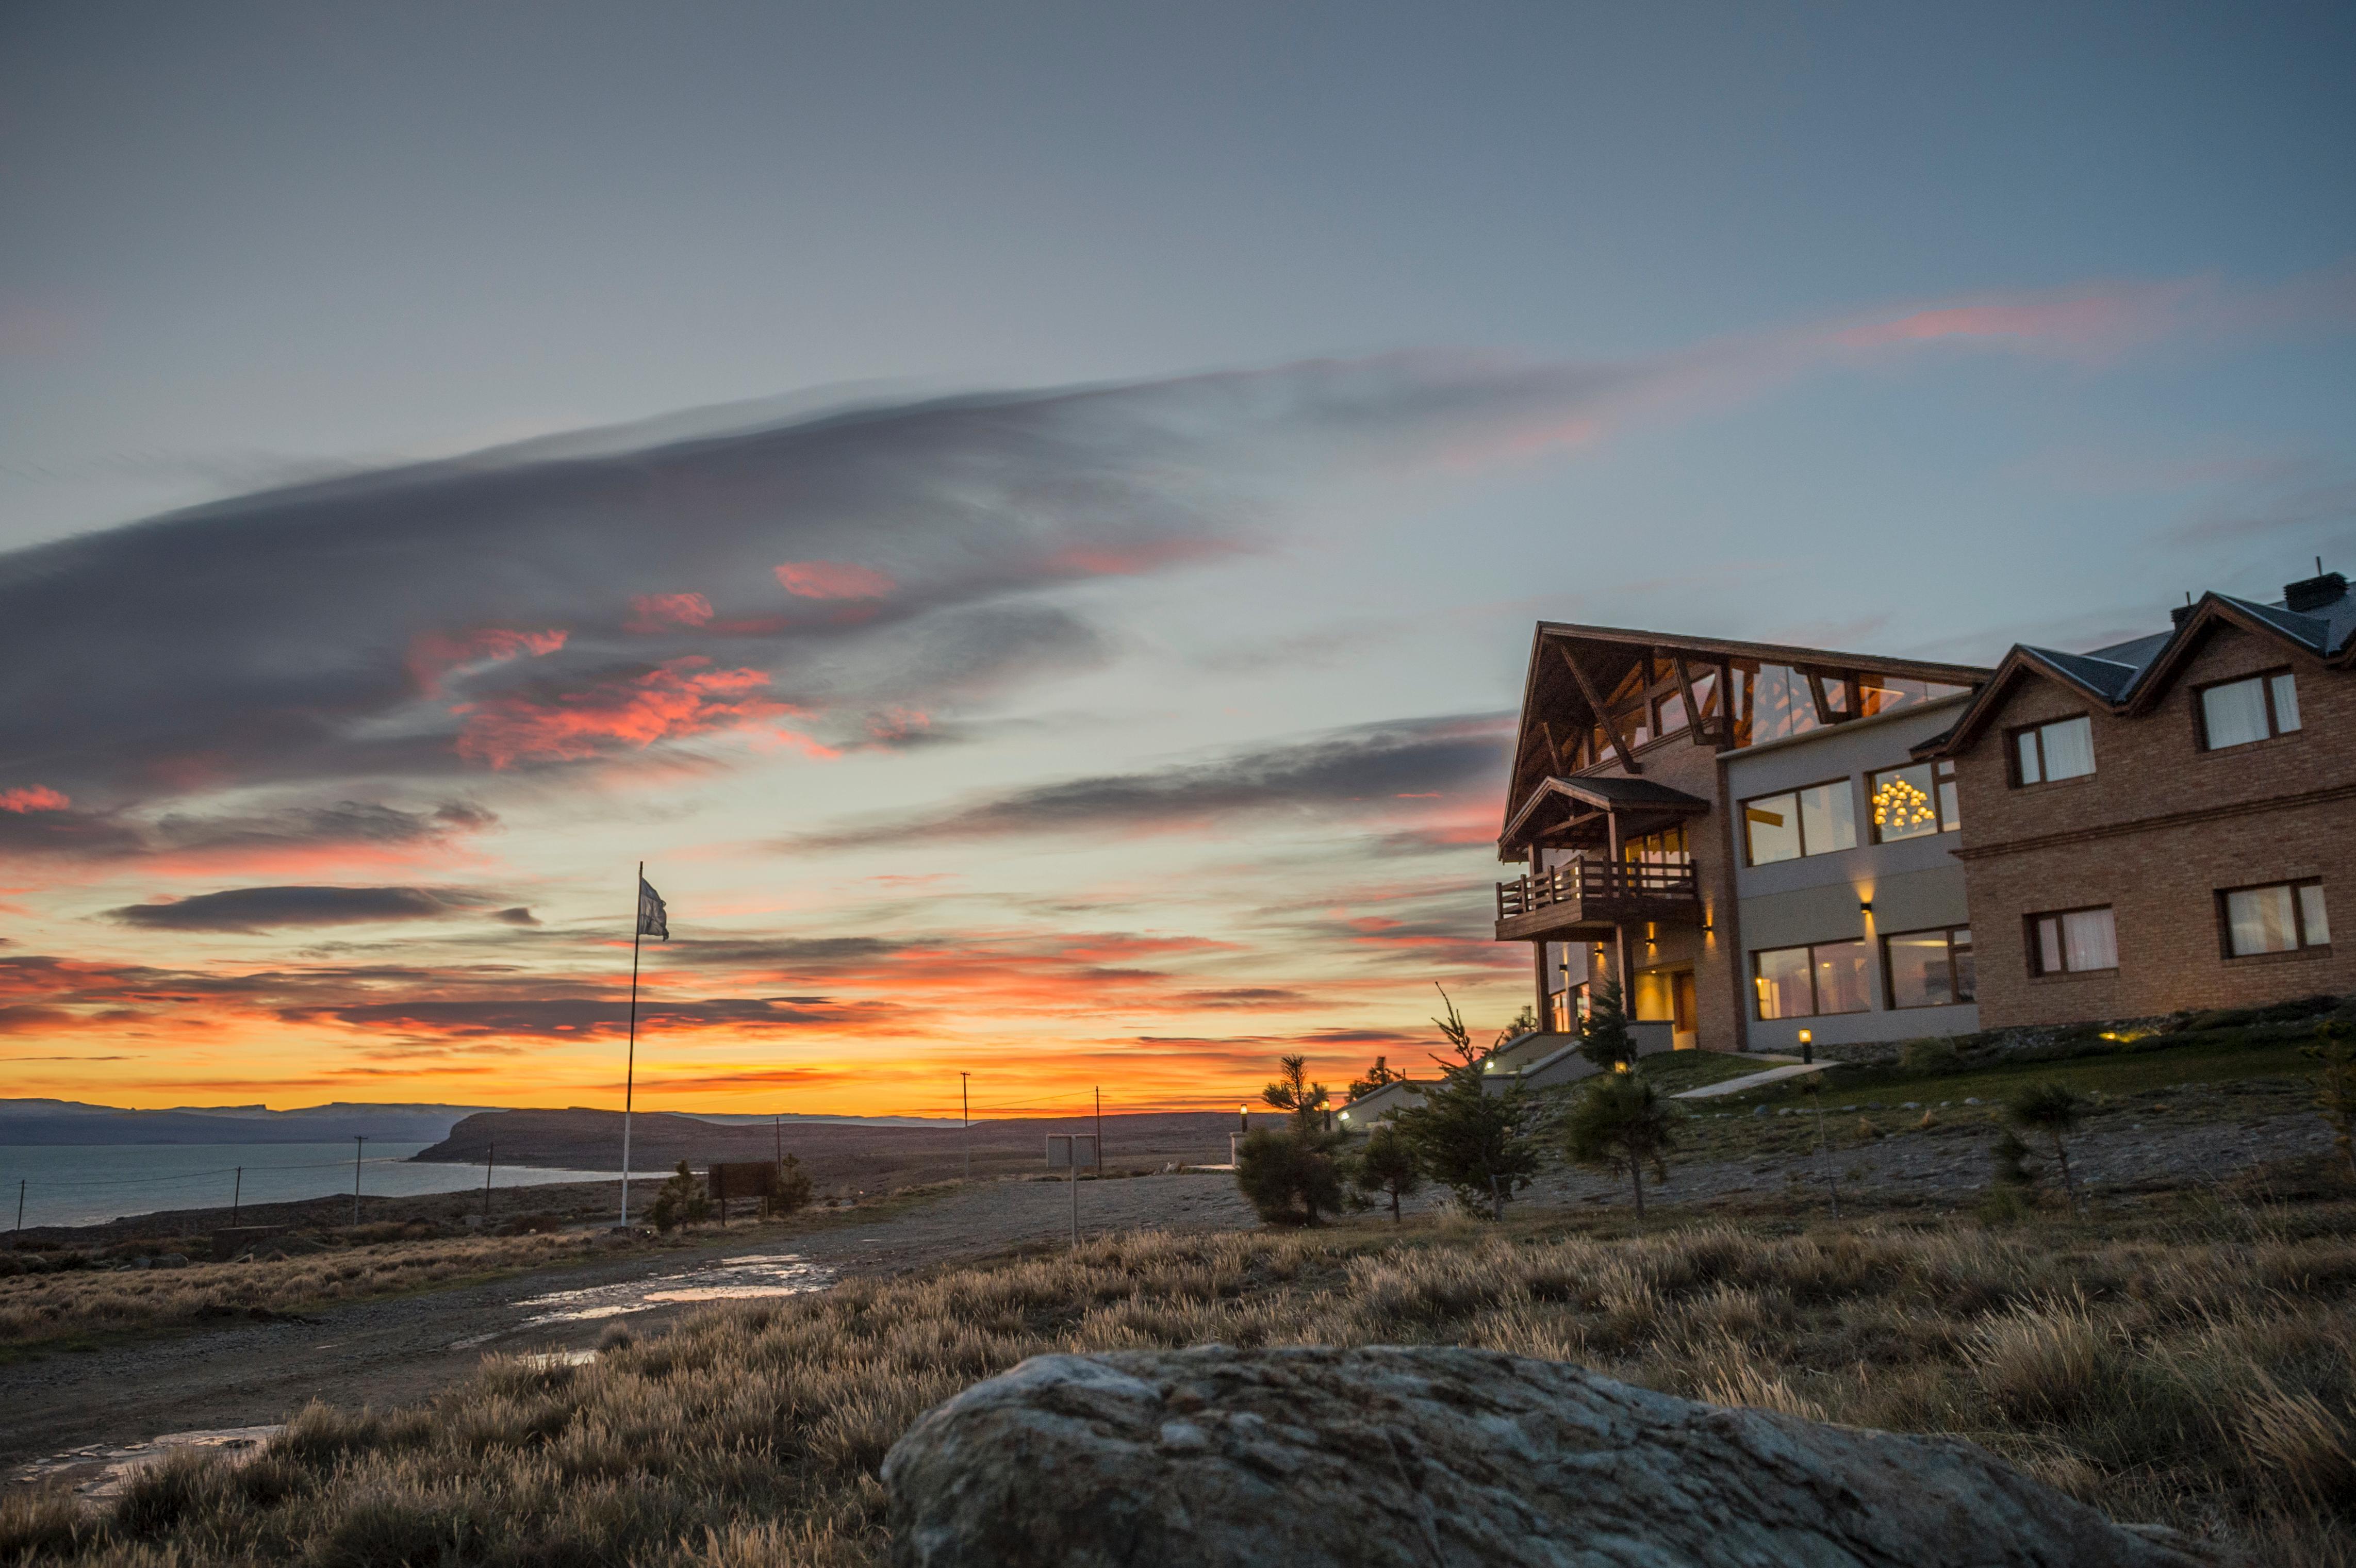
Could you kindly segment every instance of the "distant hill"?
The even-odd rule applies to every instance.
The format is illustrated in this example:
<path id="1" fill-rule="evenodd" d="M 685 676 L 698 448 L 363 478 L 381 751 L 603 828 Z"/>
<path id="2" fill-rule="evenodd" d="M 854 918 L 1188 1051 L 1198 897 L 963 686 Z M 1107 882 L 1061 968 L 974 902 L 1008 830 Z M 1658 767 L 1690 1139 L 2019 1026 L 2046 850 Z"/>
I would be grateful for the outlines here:
<path id="1" fill-rule="evenodd" d="M 656 1175 L 685 1158 L 694 1169 L 720 1160 L 768 1160 L 781 1146 L 803 1163 L 821 1190 L 879 1189 L 961 1175 L 969 1151 L 975 1177 L 1044 1172 L 1044 1135 L 1095 1130 L 1090 1116 L 977 1122 L 969 1135 L 956 1122 L 909 1125 L 813 1121 L 734 1125 L 670 1113 L 642 1113 L 631 1119 L 632 1170 Z M 489 1111 L 466 1117 L 442 1142 L 412 1157 L 415 1160 L 482 1163 L 496 1147 L 497 1163 L 597 1170 L 621 1168 L 623 1116 L 616 1111 L 574 1109 Z M 1224 1112 L 1108 1115 L 1102 1120 L 1107 1169 L 1158 1168 L 1162 1163 L 1224 1163 L 1236 1117 Z"/>
<path id="2" fill-rule="evenodd" d="M 340 1103 L 275 1112 L 260 1105 L 134 1110 L 50 1099 L 0 1099 L 0 1145 L 209 1145 L 337 1141 L 359 1136 L 392 1142 L 430 1143 L 446 1136 L 453 1127 L 483 1107 L 440 1104 Z"/>

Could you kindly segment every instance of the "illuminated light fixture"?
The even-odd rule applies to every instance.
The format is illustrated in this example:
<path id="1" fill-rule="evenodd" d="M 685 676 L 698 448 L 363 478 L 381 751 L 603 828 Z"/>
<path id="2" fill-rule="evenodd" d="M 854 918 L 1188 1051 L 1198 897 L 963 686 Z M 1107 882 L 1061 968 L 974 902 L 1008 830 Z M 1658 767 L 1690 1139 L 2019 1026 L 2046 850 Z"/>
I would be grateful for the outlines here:
<path id="1" fill-rule="evenodd" d="M 1344 1111 L 1339 1114 L 1339 1119 L 1345 1122 L 1350 1119 L 1350 1115 L 1347 1111 Z"/>
<path id="2" fill-rule="evenodd" d="M 1861 913 L 1869 914 L 1873 912 L 1873 904 L 1869 897 L 1859 901 L 1859 909 Z"/>
<path id="3" fill-rule="evenodd" d="M 1804 1028 L 1797 1030 L 1797 1042 L 1803 1045 L 1813 1044 L 1813 1032 L 1811 1029 Z"/>

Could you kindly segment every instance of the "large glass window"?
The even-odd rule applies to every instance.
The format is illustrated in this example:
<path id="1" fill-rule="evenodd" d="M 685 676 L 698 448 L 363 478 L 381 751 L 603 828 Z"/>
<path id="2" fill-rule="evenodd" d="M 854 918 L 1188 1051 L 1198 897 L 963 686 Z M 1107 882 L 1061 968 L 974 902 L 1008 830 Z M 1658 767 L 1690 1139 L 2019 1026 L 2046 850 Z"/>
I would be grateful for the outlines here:
<path id="1" fill-rule="evenodd" d="M 2089 775 L 2095 772 L 2089 719 L 2083 715 L 2014 732 L 2017 784 L 2027 785 Z"/>
<path id="2" fill-rule="evenodd" d="M 1866 1011 L 1871 1008 L 1869 983 L 1869 945 L 1861 940 L 1760 951 L 1752 955 L 1758 1016 L 1762 1020 Z"/>
<path id="3" fill-rule="evenodd" d="M 1875 842 L 1891 842 L 1959 829 L 1960 824 L 1954 763 L 1944 761 L 1879 772 L 1868 776 L 1869 800 Z"/>
<path id="4" fill-rule="evenodd" d="M 2098 971 L 2116 968 L 2118 962 L 2113 911 L 2108 906 L 2038 915 L 2029 918 L 2031 972 L 2041 975 Z"/>
<path id="5" fill-rule="evenodd" d="M 1895 1008 L 1943 1006 L 1973 1001 L 1976 997 L 1976 976 L 1971 933 L 1967 927 L 1895 934 L 1885 939 L 1884 946 L 1889 979 L 1890 1006 Z"/>
<path id="6" fill-rule="evenodd" d="M 2301 724 L 2294 675 L 2286 671 L 2207 687 L 2199 693 L 2205 748 L 2212 751 L 2251 743 L 2300 730 Z"/>
<path id="7" fill-rule="evenodd" d="M 1659 865 L 1683 865 L 1690 862 L 1690 854 L 1685 825 L 1681 823 L 1671 827 L 1622 839 L 1622 859 L 1631 863 Z"/>
<path id="8" fill-rule="evenodd" d="M 1748 863 L 1755 866 L 1855 848 L 1858 841 L 1853 791 L 1847 778 L 1744 802 L 1743 810 Z"/>
<path id="9" fill-rule="evenodd" d="M 2329 945 L 2330 933 L 2320 880 L 2233 890 L 2222 893 L 2227 953 L 2234 957 Z"/>

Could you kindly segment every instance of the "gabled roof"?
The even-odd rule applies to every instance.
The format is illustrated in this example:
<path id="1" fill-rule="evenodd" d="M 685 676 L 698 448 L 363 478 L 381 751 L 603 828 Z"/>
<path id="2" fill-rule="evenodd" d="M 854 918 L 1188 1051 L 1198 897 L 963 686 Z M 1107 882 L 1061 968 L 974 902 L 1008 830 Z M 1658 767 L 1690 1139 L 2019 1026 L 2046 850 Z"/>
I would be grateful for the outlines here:
<path id="1" fill-rule="evenodd" d="M 2337 598 L 2302 613 L 2211 592 L 2179 613 L 2175 628 L 2083 655 L 2017 644 L 1945 734 L 1914 747 L 1915 756 L 1946 755 L 1970 742 L 2001 708 L 2019 680 L 2033 673 L 2051 678 L 2119 715 L 2147 711 L 2159 701 L 2198 647 L 2221 625 L 2233 625 L 2345 668 L 2356 656 L 2356 597 L 2342 590 Z"/>
<path id="2" fill-rule="evenodd" d="M 1533 737 L 1531 722 L 1539 710 L 1541 692 L 1551 683 L 1560 686 L 1566 679 L 1547 645 L 1587 648 L 1599 683 L 1608 691 L 1631 659 L 1651 654 L 1687 659 L 1697 679 L 1722 660 L 1751 660 L 1823 673 L 1866 672 L 1967 688 L 1987 678 L 1990 671 L 1983 667 L 1808 647 L 1677 635 L 1638 629 L 1540 621 L 1537 624 L 1526 675 L 1515 753 L 1509 773 L 1507 816 L 1516 813 L 1515 795 L 1535 770 L 1552 774 L 1559 765 Z M 1590 709 L 1582 694 L 1565 690 L 1561 698 L 1575 717 Z"/>
<path id="3" fill-rule="evenodd" d="M 1710 802 L 1650 779 L 1581 775 L 1570 777 L 1552 776 L 1542 781 L 1513 814 L 1500 836 L 1501 849 L 1512 841 L 1543 801 L 1559 795 L 1601 811 L 1622 814 L 1640 812 L 1675 817 L 1706 815 L 1711 808 Z"/>

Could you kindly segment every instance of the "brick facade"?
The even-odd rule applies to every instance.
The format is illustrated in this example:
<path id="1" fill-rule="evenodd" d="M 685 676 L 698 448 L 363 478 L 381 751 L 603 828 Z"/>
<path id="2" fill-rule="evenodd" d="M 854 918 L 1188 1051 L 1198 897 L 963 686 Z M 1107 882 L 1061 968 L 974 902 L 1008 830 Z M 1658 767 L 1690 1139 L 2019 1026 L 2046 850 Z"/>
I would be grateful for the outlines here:
<path id="1" fill-rule="evenodd" d="M 2124 718 L 2061 682 L 2032 672 L 2022 675 L 1971 742 L 1954 752 L 1963 809 L 1962 848 L 1977 950 L 1979 1008 L 1985 1028 L 2038 1025 L 2152 1015 L 2193 1008 L 2254 1005 L 2320 992 L 2356 992 L 2356 677 L 2279 640 L 2217 624 L 2151 709 Z M 2218 893 L 2226 889 L 2320 877 L 2337 945 L 2236 959 L 2226 955 Z M 2215 752 L 2201 750 L 2198 689 L 2217 681 L 2287 668 L 2296 674 L 2303 727 L 2297 732 Z M 2040 912 L 2097 905 L 2113 908 L 2119 955 L 2116 970 L 2089 975 L 2033 976 L 2027 920 Z M 2096 772 L 2083 778 L 2024 787 L 2011 783 L 2011 732 L 2022 726 L 2083 713 L 2090 717 Z"/>

